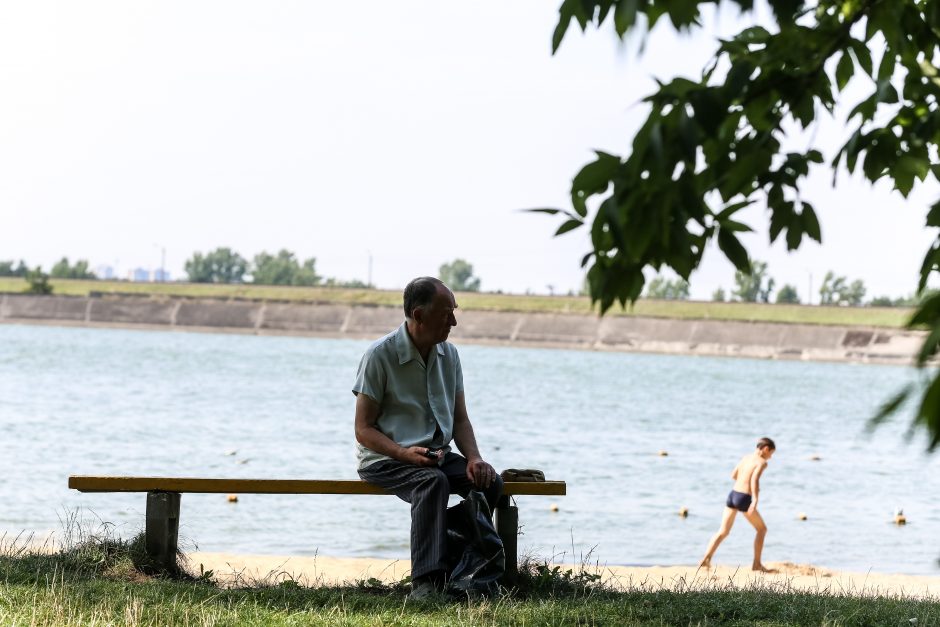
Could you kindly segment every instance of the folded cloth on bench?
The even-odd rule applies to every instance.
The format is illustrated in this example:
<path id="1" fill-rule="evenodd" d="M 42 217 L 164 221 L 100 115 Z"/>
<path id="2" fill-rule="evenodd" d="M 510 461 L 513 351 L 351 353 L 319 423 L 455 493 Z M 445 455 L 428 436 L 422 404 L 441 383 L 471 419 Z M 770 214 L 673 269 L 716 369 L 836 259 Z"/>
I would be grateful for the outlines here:
<path id="1" fill-rule="evenodd" d="M 545 482 L 545 476 L 543 471 L 536 469 L 507 469 L 501 472 L 501 476 L 504 481 L 529 482 Z"/>

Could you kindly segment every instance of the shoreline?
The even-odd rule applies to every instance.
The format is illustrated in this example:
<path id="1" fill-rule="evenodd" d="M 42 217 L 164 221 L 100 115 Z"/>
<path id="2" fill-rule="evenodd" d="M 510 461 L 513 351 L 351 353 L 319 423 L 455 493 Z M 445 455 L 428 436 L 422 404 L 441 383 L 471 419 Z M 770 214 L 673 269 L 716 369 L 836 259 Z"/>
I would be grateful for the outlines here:
<path id="1" fill-rule="evenodd" d="M 841 571 L 813 565 L 787 562 L 767 562 L 767 566 L 779 571 L 771 574 L 755 573 L 745 566 L 720 564 L 707 570 L 692 565 L 622 566 L 593 563 L 580 565 L 564 564 L 548 564 L 553 567 L 600 576 L 602 582 L 614 590 L 691 591 L 706 589 L 745 589 L 757 587 L 772 592 L 788 593 L 813 592 L 858 597 L 905 597 L 940 601 L 940 576 Z M 191 571 L 197 574 L 212 571 L 215 579 L 223 586 L 272 585 L 292 580 L 303 586 L 319 586 L 352 583 L 374 579 L 386 584 L 399 581 L 410 573 L 409 559 L 388 559 L 360 557 L 249 555 L 197 551 L 186 554 Z"/>
<path id="2" fill-rule="evenodd" d="M 603 317 L 574 313 L 466 310 L 450 337 L 455 344 L 689 356 L 736 357 L 772 360 L 900 365 L 912 365 L 926 332 L 872 326 L 826 325 L 792 322 L 689 318 L 665 318 L 636 315 Z M 0 320 L 2 324 L 174 331 L 269 336 L 363 339 L 378 338 L 401 325 L 402 313 L 398 306 L 357 304 L 322 304 L 215 300 L 183 298 L 36 296 L 4 293 L 0 295 Z"/>

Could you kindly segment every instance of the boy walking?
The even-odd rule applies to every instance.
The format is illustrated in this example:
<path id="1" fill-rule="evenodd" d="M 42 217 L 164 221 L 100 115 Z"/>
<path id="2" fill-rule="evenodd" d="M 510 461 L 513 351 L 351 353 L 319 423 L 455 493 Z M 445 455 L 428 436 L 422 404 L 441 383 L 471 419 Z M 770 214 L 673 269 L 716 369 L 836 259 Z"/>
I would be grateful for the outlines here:
<path id="1" fill-rule="evenodd" d="M 736 481 L 727 499 L 720 529 L 710 542 L 699 567 L 711 567 L 711 559 L 720 544 L 728 535 L 738 512 L 742 512 L 745 517 L 756 529 L 752 570 L 763 572 L 773 572 L 762 565 L 761 556 L 767 527 L 757 509 L 759 494 L 759 480 L 775 450 L 775 444 L 770 438 L 764 437 L 758 441 L 756 451 L 742 458 L 730 476 Z"/>

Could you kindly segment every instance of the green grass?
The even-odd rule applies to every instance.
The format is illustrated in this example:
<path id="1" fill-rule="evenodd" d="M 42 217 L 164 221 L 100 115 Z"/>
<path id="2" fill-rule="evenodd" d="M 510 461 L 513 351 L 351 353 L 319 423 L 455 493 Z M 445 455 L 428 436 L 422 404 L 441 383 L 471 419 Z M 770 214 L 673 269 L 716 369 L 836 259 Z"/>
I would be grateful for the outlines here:
<path id="1" fill-rule="evenodd" d="M 56 552 L 30 550 L 8 543 L 0 548 L 0 624 L 7 625 L 296 625 L 628 625 L 915 625 L 920 626 L 940 624 L 940 603 L 900 597 L 858 598 L 840 594 L 802 592 L 765 588 L 737 590 L 714 585 L 679 591 L 658 591 L 646 586 L 617 590 L 600 586 L 596 577 L 531 562 L 522 576 L 520 587 L 498 598 L 483 600 L 466 599 L 413 602 L 405 601 L 406 584 L 382 585 L 370 580 L 340 587 L 303 587 L 292 579 L 256 582 L 244 587 L 221 587 L 210 576 L 163 579 L 144 576 L 135 569 L 135 543 L 92 536 Z"/>
<path id="2" fill-rule="evenodd" d="M 607 315 L 631 315 L 668 318 L 755 321 L 833 325 L 856 325 L 902 328 L 910 317 L 912 309 L 875 307 L 833 307 L 747 303 L 721 303 L 698 301 L 667 301 L 642 299 L 625 311 L 617 307 Z M 132 294 L 150 296 L 174 296 L 194 298 L 252 299 L 274 301 L 297 301 L 321 303 L 384 305 L 400 306 L 402 294 L 396 290 L 377 290 L 311 287 L 269 286 L 238 284 L 139 283 L 121 281 L 93 281 L 52 279 L 53 294 L 86 296 L 93 292 L 107 294 Z M 588 297 L 570 296 L 538 296 L 483 293 L 457 293 L 458 306 L 465 310 L 475 310 L 572 314 L 589 314 L 593 311 Z M 0 292 L 22 292 L 26 286 L 25 280 L 0 276 Z"/>

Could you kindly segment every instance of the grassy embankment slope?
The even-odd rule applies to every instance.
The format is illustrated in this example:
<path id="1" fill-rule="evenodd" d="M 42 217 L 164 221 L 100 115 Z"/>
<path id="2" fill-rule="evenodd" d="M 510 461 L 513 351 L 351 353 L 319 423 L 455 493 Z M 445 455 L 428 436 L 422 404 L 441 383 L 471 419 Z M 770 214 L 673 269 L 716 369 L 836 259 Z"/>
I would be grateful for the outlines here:
<path id="1" fill-rule="evenodd" d="M 863 326 L 903 327 L 913 310 L 902 308 L 860 307 L 833 307 L 744 303 L 721 303 L 698 301 L 667 301 L 642 299 L 625 311 L 616 306 L 607 315 L 631 315 L 668 318 L 728 320 Z M 235 298 L 345 304 L 400 305 L 400 291 L 307 287 L 265 286 L 245 284 L 138 283 L 119 281 L 89 281 L 56 279 L 50 281 L 55 294 L 85 296 L 92 292 L 160 296 L 179 296 L 195 298 Z M 475 310 L 583 314 L 593 313 L 588 297 L 562 296 L 535 296 L 481 293 L 457 293 L 458 305 L 465 310 Z M 25 280 L 0 276 L 0 292 L 22 292 L 25 287 Z"/>
<path id="2" fill-rule="evenodd" d="M 357 626 L 386 625 L 727 625 L 934 625 L 940 623 L 940 603 L 901 597 L 859 597 L 830 592 L 805 592 L 776 588 L 733 589 L 719 583 L 698 585 L 678 591 L 642 586 L 620 590 L 603 587 L 592 577 L 539 565 L 525 571 L 515 592 L 490 600 L 405 602 L 407 584 L 382 585 L 374 580 L 354 582 L 343 586 L 304 587 L 282 572 L 269 580 L 232 588 L 215 584 L 212 574 L 175 580 L 151 578 L 137 571 L 128 552 L 128 542 L 91 543 L 53 554 L 18 550 L 9 546 L 0 551 L 0 624 L 27 625 L 341 625 Z"/>

